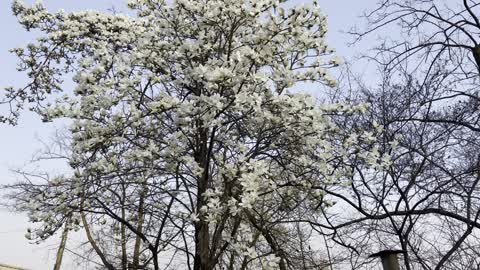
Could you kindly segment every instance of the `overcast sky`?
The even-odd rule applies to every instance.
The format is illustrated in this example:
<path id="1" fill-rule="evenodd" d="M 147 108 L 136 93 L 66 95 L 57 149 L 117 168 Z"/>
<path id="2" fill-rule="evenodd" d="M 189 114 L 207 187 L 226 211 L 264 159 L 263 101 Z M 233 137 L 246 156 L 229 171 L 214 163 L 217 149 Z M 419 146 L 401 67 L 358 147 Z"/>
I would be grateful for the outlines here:
<path id="1" fill-rule="evenodd" d="M 22 168 L 42 146 L 38 139 L 48 140 L 56 128 L 61 128 L 63 123 L 44 124 L 34 115 L 25 112 L 16 128 L 0 124 L 0 185 L 14 182 L 18 178 L 10 169 Z M 24 235 L 29 225 L 25 216 L 10 213 L 4 209 L 0 209 L 0 263 L 11 264 L 35 270 L 51 269 L 58 241 L 58 235 L 46 243 L 41 245 L 29 244 Z M 22 46 L 27 42 L 34 40 L 36 33 L 30 33 L 23 30 L 18 24 L 15 17 L 11 15 L 10 0 L 0 0 L 0 29 L 4 38 L 0 40 L 0 88 L 7 86 L 21 86 L 25 84 L 25 75 L 16 73 L 16 58 L 7 51 L 11 48 Z M 327 37 L 328 44 L 337 49 L 338 55 L 349 58 L 359 51 L 360 47 L 350 48 L 345 44 L 352 39 L 340 32 L 361 21 L 357 18 L 365 9 L 372 6 L 376 1 L 372 0 L 355 1 L 351 0 L 318 0 L 328 18 L 329 24 L 329 33 Z M 122 10 L 124 1 L 120 0 L 43 0 L 49 10 L 64 9 L 68 11 L 72 11 L 88 9 L 103 10 L 116 6 L 118 10 Z M 50 171 L 59 171 L 62 165 L 51 164 L 46 168 L 41 168 Z M 64 269 L 79 269 L 72 266 L 68 257 Z M 308 0 L 297 0 L 291 2 L 298 4 L 309 2 Z M 32 3 L 32 0 L 24 2 Z M 71 257 L 69 253 L 65 256 Z"/>

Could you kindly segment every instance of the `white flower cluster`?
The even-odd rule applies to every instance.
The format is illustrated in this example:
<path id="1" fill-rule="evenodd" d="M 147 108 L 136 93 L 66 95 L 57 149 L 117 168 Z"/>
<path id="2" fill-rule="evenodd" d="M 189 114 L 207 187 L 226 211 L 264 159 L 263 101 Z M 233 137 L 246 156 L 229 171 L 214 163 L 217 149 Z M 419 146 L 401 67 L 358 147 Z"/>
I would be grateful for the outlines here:
<path id="1" fill-rule="evenodd" d="M 200 213 L 205 217 L 205 221 L 214 225 L 216 224 L 221 213 L 222 213 L 223 207 L 220 202 L 220 200 L 219 196 L 223 193 L 219 191 L 214 191 L 210 189 L 207 189 L 202 195 L 204 199 L 207 203 L 200 208 Z"/>

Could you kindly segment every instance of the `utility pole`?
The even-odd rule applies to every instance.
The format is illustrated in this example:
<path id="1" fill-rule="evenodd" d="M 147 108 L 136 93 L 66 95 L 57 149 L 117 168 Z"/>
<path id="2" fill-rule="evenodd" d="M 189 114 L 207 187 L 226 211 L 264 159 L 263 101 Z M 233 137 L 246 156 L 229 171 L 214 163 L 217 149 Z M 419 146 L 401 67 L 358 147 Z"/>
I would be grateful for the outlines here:
<path id="1" fill-rule="evenodd" d="M 403 250 L 384 250 L 377 253 L 370 255 L 369 257 L 373 258 L 374 257 L 379 257 L 382 261 L 383 269 L 386 270 L 400 270 L 400 268 L 398 258 L 398 254 L 402 253 L 402 254 L 406 252 Z"/>

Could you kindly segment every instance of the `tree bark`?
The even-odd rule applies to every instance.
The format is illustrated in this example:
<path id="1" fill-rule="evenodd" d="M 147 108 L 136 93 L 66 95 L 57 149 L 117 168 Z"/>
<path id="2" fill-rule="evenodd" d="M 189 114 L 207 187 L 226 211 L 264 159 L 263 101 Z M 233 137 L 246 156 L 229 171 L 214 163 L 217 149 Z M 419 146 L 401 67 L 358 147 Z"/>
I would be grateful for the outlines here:
<path id="1" fill-rule="evenodd" d="M 100 258 L 105 267 L 109 270 L 116 270 L 113 266 L 113 265 L 109 263 L 107 259 L 94 239 L 91 233 L 90 228 L 85 216 L 84 212 L 81 212 L 81 215 L 82 223 L 84 227 L 86 234 L 88 240 L 92 247 Z"/>
<path id="2" fill-rule="evenodd" d="M 199 164 L 201 164 L 204 171 L 202 175 L 198 180 L 197 203 L 197 212 L 206 204 L 205 200 L 202 196 L 207 189 L 209 177 L 208 144 L 208 129 L 202 127 L 202 123 L 199 123 L 199 134 L 197 144 L 198 146 L 195 157 L 195 161 Z M 195 247 L 194 270 L 210 270 L 209 255 L 210 257 L 209 242 L 210 238 L 208 224 L 202 217 L 198 222 L 195 223 Z"/>
<path id="3" fill-rule="evenodd" d="M 62 233 L 61 240 L 59 247 L 57 251 L 56 260 L 54 267 L 54 270 L 60 270 L 64 252 L 65 249 L 68 236 L 68 233 L 70 228 L 69 227 L 71 223 L 71 216 L 69 216 L 66 221 L 64 229 Z"/>
<path id="4" fill-rule="evenodd" d="M 142 190 L 140 194 L 140 198 L 138 211 L 137 224 L 137 232 L 142 233 L 144 218 L 144 202 L 145 192 Z M 135 240 L 133 257 L 132 264 L 132 268 L 134 269 L 138 269 L 140 268 L 139 261 L 140 253 L 141 241 L 142 241 L 138 233 Z"/>
<path id="5" fill-rule="evenodd" d="M 121 260 L 122 266 L 122 270 L 127 270 L 128 262 L 127 252 L 126 241 L 127 243 L 126 234 L 126 228 L 124 223 L 122 221 L 121 226 L 121 245 L 122 255 Z M 126 221 L 125 203 L 126 195 L 125 191 L 125 187 L 123 187 L 122 192 L 122 199 L 121 218 Z"/>
<path id="6" fill-rule="evenodd" d="M 480 73 L 480 45 L 478 45 L 472 49 L 472 51 L 477 67 Z"/>

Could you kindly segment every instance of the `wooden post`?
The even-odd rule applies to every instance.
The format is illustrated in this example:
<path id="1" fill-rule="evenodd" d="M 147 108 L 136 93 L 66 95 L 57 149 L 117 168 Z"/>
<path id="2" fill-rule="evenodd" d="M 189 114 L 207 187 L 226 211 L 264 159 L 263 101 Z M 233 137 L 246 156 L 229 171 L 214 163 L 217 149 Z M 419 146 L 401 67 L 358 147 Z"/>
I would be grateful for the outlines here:
<path id="1" fill-rule="evenodd" d="M 386 270 L 400 270 L 400 268 L 398 260 L 398 256 L 397 254 L 401 253 L 405 253 L 405 251 L 401 250 L 385 250 L 371 255 L 368 257 L 379 257 L 382 261 L 383 269 Z"/>

